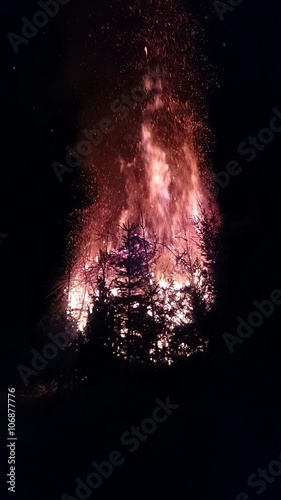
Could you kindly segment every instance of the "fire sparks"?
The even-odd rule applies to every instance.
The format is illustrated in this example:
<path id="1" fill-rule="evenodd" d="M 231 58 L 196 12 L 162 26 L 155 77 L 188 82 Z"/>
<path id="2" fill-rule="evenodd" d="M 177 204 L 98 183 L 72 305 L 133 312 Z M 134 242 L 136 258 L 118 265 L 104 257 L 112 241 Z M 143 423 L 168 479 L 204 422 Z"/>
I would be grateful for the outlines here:
<path id="1" fill-rule="evenodd" d="M 153 303 L 147 303 L 145 314 L 163 326 L 158 333 L 157 346 L 150 351 L 165 350 L 168 363 L 171 359 L 172 329 L 194 322 L 194 296 L 209 309 L 215 298 L 215 292 L 212 273 L 212 262 L 206 258 L 206 243 L 201 229 L 215 215 L 210 231 L 216 232 L 220 224 L 216 203 L 210 190 L 210 174 L 207 168 L 200 137 L 205 129 L 204 123 L 196 116 L 197 94 L 195 83 L 189 85 L 190 95 L 180 91 L 184 83 L 186 73 L 192 66 L 192 57 L 188 58 L 188 49 L 175 37 L 181 23 L 184 29 L 186 20 L 182 12 L 177 11 L 169 0 L 162 2 L 157 0 L 151 10 L 141 9 L 145 27 L 138 39 L 144 44 L 144 60 L 135 64 L 142 67 L 143 85 L 147 98 L 139 118 L 139 141 L 130 158 L 120 160 L 119 178 L 112 181 L 100 177 L 98 201 L 84 212 L 84 226 L 79 234 L 80 244 L 77 250 L 73 267 L 70 274 L 69 286 L 64 288 L 68 296 L 68 313 L 76 319 L 81 330 L 85 328 L 89 315 L 93 310 L 94 301 L 100 296 L 98 281 L 103 269 L 103 284 L 110 297 L 116 299 L 122 295 L 115 267 L 106 266 L 100 259 L 122 256 L 122 232 L 119 227 L 127 223 L 136 223 L 134 239 L 141 238 L 157 248 L 157 256 L 148 272 L 148 290 L 156 290 L 154 294 L 150 293 Z M 188 356 L 192 350 L 183 342 L 177 348 Z M 128 329 L 124 321 L 119 332 L 122 337 L 126 337 Z M 131 300 L 131 307 L 136 310 L 140 305 L 137 300 Z M 140 335 L 136 329 L 133 333 L 136 337 Z M 173 23 L 164 21 L 168 18 L 173 19 Z M 196 72 L 192 69 L 191 76 Z"/>

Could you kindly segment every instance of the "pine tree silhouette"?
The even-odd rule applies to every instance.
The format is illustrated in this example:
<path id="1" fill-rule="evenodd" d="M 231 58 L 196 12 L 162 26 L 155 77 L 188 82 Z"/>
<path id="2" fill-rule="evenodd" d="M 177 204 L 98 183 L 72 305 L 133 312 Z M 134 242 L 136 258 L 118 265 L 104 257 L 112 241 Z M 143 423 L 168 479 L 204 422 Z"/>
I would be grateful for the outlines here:
<path id="1" fill-rule="evenodd" d="M 115 309 L 117 317 L 121 326 L 120 342 L 119 345 L 120 351 L 125 357 L 128 365 L 133 361 L 141 363 L 149 363 L 149 353 L 152 348 L 153 338 L 151 330 L 151 322 L 148 312 L 151 305 L 151 295 L 149 263 L 155 254 L 155 249 L 151 248 L 147 240 L 138 233 L 139 226 L 134 223 L 132 224 L 124 224 L 120 227 L 123 232 L 122 245 L 117 251 L 113 253 L 111 262 L 115 273 L 115 285 L 118 291 L 118 296 L 114 298 Z"/>

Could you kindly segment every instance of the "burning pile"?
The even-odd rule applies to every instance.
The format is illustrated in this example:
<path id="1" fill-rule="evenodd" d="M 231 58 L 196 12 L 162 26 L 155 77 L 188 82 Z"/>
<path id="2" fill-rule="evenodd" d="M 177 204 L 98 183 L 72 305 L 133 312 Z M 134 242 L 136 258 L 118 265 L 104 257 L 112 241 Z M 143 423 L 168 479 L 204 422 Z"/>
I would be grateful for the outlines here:
<path id="1" fill-rule="evenodd" d="M 190 27 L 189 52 L 178 36 L 180 24 L 183 32 L 188 20 L 182 12 L 174 7 L 173 2 L 156 0 L 153 4 L 144 0 L 144 6 L 135 8 L 145 24 L 137 38 L 143 49 L 143 59 L 137 66 L 143 73 L 143 87 L 147 95 L 138 126 L 139 140 L 133 151 L 120 160 L 119 179 L 112 182 L 106 177 L 98 179 L 99 194 L 95 204 L 83 212 L 83 227 L 79 235 L 80 240 L 65 288 L 68 302 L 68 314 L 76 319 L 81 330 L 85 329 L 87 322 L 94 321 L 93 312 L 99 303 L 104 324 L 112 336 L 103 339 L 103 345 L 109 344 L 116 355 L 126 358 L 143 359 L 144 353 L 152 361 L 165 360 L 169 362 L 177 355 L 187 355 L 205 346 L 202 322 L 215 300 L 213 269 L 216 257 L 216 239 L 220 222 L 217 206 L 211 191 L 211 176 L 206 164 L 202 145 L 206 128 L 196 112 L 196 106 L 200 101 L 192 58 L 194 51 L 194 31 Z M 186 80 L 189 95 L 181 89 Z"/>

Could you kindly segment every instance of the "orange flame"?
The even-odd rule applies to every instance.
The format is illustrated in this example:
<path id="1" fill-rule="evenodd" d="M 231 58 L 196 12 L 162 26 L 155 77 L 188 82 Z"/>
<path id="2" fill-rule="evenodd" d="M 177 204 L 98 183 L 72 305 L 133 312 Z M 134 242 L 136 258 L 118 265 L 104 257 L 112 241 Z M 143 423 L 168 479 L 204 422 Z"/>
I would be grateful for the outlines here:
<path id="1" fill-rule="evenodd" d="M 176 269 L 174 257 L 169 248 L 179 252 L 184 250 L 188 238 L 191 261 L 203 260 L 194 224 L 202 215 L 201 206 L 207 211 L 218 209 L 209 187 L 211 176 L 205 166 L 205 161 L 201 146 L 198 141 L 199 132 L 205 130 L 204 124 L 195 117 L 196 95 L 191 95 L 188 102 L 183 102 L 175 91 L 172 84 L 177 76 L 175 56 L 177 44 L 171 23 L 161 24 L 161 2 L 157 1 L 156 15 L 161 29 L 149 19 L 144 49 L 145 57 L 145 64 L 152 64 L 146 69 L 143 81 L 143 87 L 147 95 L 147 103 L 143 106 L 138 147 L 130 161 L 120 160 L 121 185 L 125 187 L 120 194 L 120 182 L 105 182 L 99 194 L 99 200 L 85 212 L 84 229 L 80 235 L 81 243 L 72 272 L 68 294 L 69 312 L 76 318 L 81 329 L 85 326 L 88 311 L 92 308 L 92 296 L 95 292 L 95 285 L 86 279 L 87 269 L 97 260 L 100 248 L 106 245 L 108 250 L 118 248 L 121 239 L 116 228 L 124 222 L 138 222 L 141 214 L 145 223 L 148 239 L 156 239 L 162 246 L 161 256 L 157 262 L 156 277 L 163 290 L 170 282 L 176 290 L 187 284 L 186 277 L 180 275 Z M 178 28 L 177 21 L 183 22 L 183 14 L 174 13 L 174 27 Z M 185 63 L 181 60 L 179 65 L 182 71 Z M 184 59 L 182 48 L 178 56 Z M 184 318 L 176 317 L 175 323 Z M 211 296 L 207 298 L 211 302 L 215 299 Z M 168 0 L 165 4 L 172 8 Z M 195 275 L 194 279 L 203 280 Z"/>

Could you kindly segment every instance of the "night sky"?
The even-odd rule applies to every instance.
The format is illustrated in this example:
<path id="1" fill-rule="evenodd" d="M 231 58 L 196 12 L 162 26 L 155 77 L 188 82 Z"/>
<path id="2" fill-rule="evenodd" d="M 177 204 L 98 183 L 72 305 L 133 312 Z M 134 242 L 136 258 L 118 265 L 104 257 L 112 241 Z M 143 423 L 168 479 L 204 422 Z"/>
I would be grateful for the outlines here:
<path id="1" fill-rule="evenodd" d="M 69 214 L 84 203 L 79 170 L 67 175 L 60 184 L 51 166 L 53 161 L 64 163 L 66 146 L 74 144 L 83 129 L 107 116 L 110 103 L 127 89 L 138 84 L 138 76 L 123 68 L 131 55 L 130 42 L 132 26 L 124 22 L 123 52 L 117 45 L 121 31 L 123 1 L 116 1 L 112 10 L 109 1 L 70 0 L 67 5 L 61 5 L 59 13 L 27 43 L 19 45 L 19 53 L 15 54 L 7 36 L 8 32 L 21 33 L 23 15 L 30 19 L 39 8 L 37 2 L 30 0 L 1 0 L 0 8 L 1 44 L 1 107 L 2 137 L 0 180 L 0 233 L 9 234 L 0 244 L 1 308 L 1 373 L 20 362 L 22 352 L 35 341 L 37 324 L 50 306 L 49 293 L 63 270 Z M 237 315 L 245 316 L 253 309 L 252 302 L 268 298 L 272 290 L 281 287 L 280 265 L 280 133 L 249 163 L 237 150 L 239 144 L 268 126 L 275 107 L 281 112 L 281 29 L 281 4 L 276 0 L 245 0 L 231 12 L 227 12 L 222 23 L 211 1 L 185 1 L 205 30 L 205 49 L 220 86 L 206 93 L 209 110 L 209 122 L 214 138 L 213 152 L 210 159 L 214 172 L 223 171 L 230 160 L 237 160 L 244 171 L 231 179 L 228 186 L 220 191 L 218 200 L 223 218 L 218 305 L 224 328 L 233 332 Z M 280 308 L 255 338 L 249 341 L 255 352 L 280 352 Z M 109 36 L 100 28 L 111 20 L 114 12 L 116 28 Z M 270 355 L 264 371 L 270 370 Z"/>

